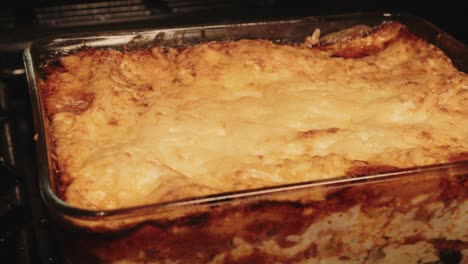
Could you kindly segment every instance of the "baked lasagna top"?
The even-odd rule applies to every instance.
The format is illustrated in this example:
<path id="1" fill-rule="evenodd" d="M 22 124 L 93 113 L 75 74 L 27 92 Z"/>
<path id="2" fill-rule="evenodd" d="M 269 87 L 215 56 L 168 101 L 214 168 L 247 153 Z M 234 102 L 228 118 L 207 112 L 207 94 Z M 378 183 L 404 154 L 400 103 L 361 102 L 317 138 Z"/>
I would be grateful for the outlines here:
<path id="1" fill-rule="evenodd" d="M 443 162 L 464 158 L 468 152 L 468 76 L 456 69 L 442 51 L 409 33 L 403 25 L 393 22 L 336 40 L 329 38 L 319 41 L 310 38 L 302 45 L 279 44 L 264 40 L 246 40 L 202 43 L 185 48 L 155 48 L 132 51 L 120 51 L 112 49 L 86 49 L 61 58 L 58 64 L 46 67 L 46 76 L 41 85 L 41 91 L 49 121 L 54 160 L 59 174 L 60 195 L 71 205 L 91 209 L 111 209 L 231 191 L 342 176 L 351 176 Z"/>

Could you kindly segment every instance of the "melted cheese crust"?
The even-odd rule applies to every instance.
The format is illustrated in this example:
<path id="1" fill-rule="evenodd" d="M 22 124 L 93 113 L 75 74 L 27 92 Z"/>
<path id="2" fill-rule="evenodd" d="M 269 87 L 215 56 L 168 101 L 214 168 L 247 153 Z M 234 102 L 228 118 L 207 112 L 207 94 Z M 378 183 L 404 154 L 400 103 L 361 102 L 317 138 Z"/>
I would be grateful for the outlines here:
<path id="1" fill-rule="evenodd" d="M 41 85 L 50 124 L 50 131 L 64 198 L 72 205 L 92 209 L 111 209 L 223 192 L 350 175 L 364 168 L 402 168 L 446 162 L 455 156 L 468 152 L 468 76 L 454 68 L 442 51 L 410 34 L 397 22 L 370 34 L 345 43 L 310 47 L 277 44 L 262 40 L 247 40 L 205 43 L 182 49 L 165 49 L 157 47 L 146 50 L 121 52 L 116 50 L 85 50 L 62 58 L 60 67 L 49 67 L 47 77 Z M 354 51 L 353 56 L 346 56 L 348 50 Z"/>

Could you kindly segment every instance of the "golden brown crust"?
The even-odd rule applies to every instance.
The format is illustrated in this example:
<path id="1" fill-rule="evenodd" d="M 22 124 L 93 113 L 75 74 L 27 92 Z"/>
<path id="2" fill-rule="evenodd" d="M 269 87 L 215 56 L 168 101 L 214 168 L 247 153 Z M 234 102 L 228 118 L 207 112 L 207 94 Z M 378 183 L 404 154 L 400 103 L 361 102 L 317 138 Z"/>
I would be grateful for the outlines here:
<path id="1" fill-rule="evenodd" d="M 319 44 L 315 48 L 326 51 L 335 56 L 346 58 L 360 58 L 377 53 L 382 50 L 391 43 L 403 35 L 407 35 L 406 37 L 410 36 L 407 31 L 405 26 L 399 23 L 385 22 L 380 25 L 380 26 L 372 28 L 357 26 L 334 33 L 333 33 L 322 38 Z"/>
<path id="2" fill-rule="evenodd" d="M 447 162 L 468 151 L 468 126 L 463 125 L 467 121 L 468 77 L 456 70 L 442 51 L 408 33 L 402 24 L 387 23 L 363 35 L 343 42 L 323 43 L 315 47 L 282 45 L 260 40 L 243 40 L 235 42 L 206 43 L 179 50 L 155 48 L 140 51 L 86 50 L 62 58 L 59 66 L 55 65 L 46 70 L 47 77 L 42 86 L 60 178 L 67 202 L 76 206 L 94 209 L 110 209 L 209 194 L 347 175 L 360 175 L 416 166 Z"/>

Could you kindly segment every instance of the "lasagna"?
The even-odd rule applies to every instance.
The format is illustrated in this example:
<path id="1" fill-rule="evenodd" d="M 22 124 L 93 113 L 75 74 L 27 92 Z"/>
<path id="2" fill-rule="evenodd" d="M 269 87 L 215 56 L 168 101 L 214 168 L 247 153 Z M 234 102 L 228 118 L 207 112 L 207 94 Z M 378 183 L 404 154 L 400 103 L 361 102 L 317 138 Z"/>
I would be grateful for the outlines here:
<path id="1" fill-rule="evenodd" d="M 49 130 L 59 182 L 59 193 L 64 200 L 74 206 L 90 209 L 113 209 L 241 190 L 345 176 L 356 176 L 465 159 L 468 155 L 468 76 L 453 66 L 450 60 L 441 50 L 409 33 L 405 26 L 397 22 L 387 22 L 373 28 L 358 27 L 319 39 L 316 32 L 302 44 L 278 43 L 265 40 L 245 40 L 201 43 L 187 47 L 155 47 L 141 50 L 83 49 L 46 66 L 41 92 L 49 123 Z"/>

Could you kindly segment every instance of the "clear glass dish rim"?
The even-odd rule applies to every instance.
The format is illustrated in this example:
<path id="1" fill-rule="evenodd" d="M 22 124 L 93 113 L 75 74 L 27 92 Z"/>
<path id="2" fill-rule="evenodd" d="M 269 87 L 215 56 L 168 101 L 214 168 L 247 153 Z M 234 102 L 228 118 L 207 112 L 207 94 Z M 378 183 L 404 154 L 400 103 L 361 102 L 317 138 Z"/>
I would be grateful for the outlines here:
<path id="1" fill-rule="evenodd" d="M 320 21 L 324 22 L 351 19 L 377 18 L 388 19 L 408 18 L 417 20 L 434 30 L 441 33 L 456 45 L 465 46 L 451 36 L 423 18 L 411 15 L 398 13 L 353 13 L 340 15 L 322 16 L 309 16 L 297 18 L 276 20 L 262 20 L 253 22 L 226 24 L 213 24 L 183 27 L 166 27 L 158 29 L 126 30 L 109 31 L 97 33 L 84 33 L 60 35 L 43 38 L 32 43 L 24 50 L 24 60 L 27 78 L 29 84 L 36 131 L 38 138 L 36 145 L 38 156 L 38 162 L 39 186 L 43 200 L 48 207 L 62 215 L 74 218 L 88 220 L 100 220 L 131 217 L 152 214 L 159 211 L 177 209 L 191 206 L 212 205 L 233 200 L 255 198 L 268 195 L 284 193 L 290 191 L 302 190 L 319 186 L 329 188 L 379 182 L 413 176 L 423 173 L 442 170 L 457 169 L 468 169 L 468 161 L 462 161 L 408 168 L 393 172 L 354 177 L 337 177 L 329 179 L 295 183 L 231 192 L 196 197 L 167 202 L 158 202 L 135 206 L 108 210 L 93 210 L 76 207 L 65 202 L 53 190 L 50 173 L 51 169 L 50 154 L 46 140 L 45 116 L 41 105 L 38 91 L 36 63 L 33 58 L 32 49 L 54 43 L 70 41 L 84 41 L 90 39 L 117 36 L 130 36 L 134 37 L 140 34 L 148 34 L 156 32 L 194 30 L 224 28 L 230 26 L 240 26 L 259 25 L 271 23 L 288 23 L 314 21 Z"/>

